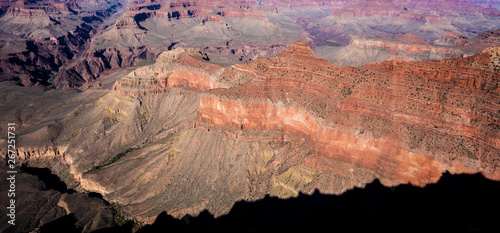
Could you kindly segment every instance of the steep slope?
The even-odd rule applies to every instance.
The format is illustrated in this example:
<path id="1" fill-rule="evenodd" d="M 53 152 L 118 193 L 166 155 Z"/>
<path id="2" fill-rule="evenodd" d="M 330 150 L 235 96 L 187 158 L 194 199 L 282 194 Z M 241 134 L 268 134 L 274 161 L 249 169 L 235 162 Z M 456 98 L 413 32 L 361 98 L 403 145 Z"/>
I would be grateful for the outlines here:
<path id="1" fill-rule="evenodd" d="M 50 173 L 49 169 L 31 168 L 16 169 L 16 184 L 17 196 L 15 200 L 16 212 L 15 225 L 5 224 L 0 225 L 0 231 L 7 233 L 40 231 L 45 232 L 57 230 L 57 231 L 74 232 L 92 232 L 119 225 L 119 224 L 114 218 L 116 212 L 110 205 L 103 200 L 97 197 L 83 193 L 78 193 L 73 190 L 68 190 L 63 182 L 58 181 L 56 176 Z M 1 190 L 8 190 L 10 184 L 8 180 L 2 180 L 0 183 Z M 0 199 L 3 203 L 9 203 L 11 199 L 4 195 Z M 3 215 L 0 219 L 6 223 L 11 220 L 9 216 Z M 7 166 L 1 166 L 0 171 L 7 173 Z"/>
<path id="2" fill-rule="evenodd" d="M 375 1 L 361 0 L 359 1 L 348 1 L 338 10 L 333 10 L 329 16 L 318 20 L 312 21 L 322 26 L 333 27 L 344 30 L 349 33 L 356 34 L 363 32 L 386 38 L 393 38 L 403 34 L 412 33 L 422 38 L 427 41 L 431 41 L 439 39 L 447 32 L 461 34 L 467 36 L 473 36 L 482 31 L 487 30 L 497 29 L 498 25 L 494 23 L 500 12 L 495 9 L 486 9 L 474 4 L 469 3 L 465 0 L 445 1 L 428 1 L 424 0 L 402 1 Z M 473 19 L 479 16 L 483 21 Z"/>
<path id="3" fill-rule="evenodd" d="M 484 31 L 498 29 L 500 13 L 496 8 L 484 8 L 479 5 L 490 6 L 494 3 L 473 4 L 464 0 L 442 1 L 415 0 L 407 1 L 394 0 L 380 1 L 361 0 L 351 1 L 296 1 L 268 0 L 262 1 L 250 0 L 246 1 L 224 0 L 210 1 L 198 0 L 194 1 L 176 0 L 152 1 L 110 1 L 79 0 L 51 2 L 39 1 L 1 1 L 0 6 L 0 81 L 12 80 L 26 86 L 34 85 L 61 88 L 79 88 L 83 91 L 98 80 L 103 71 L 133 66 L 145 61 L 155 60 L 160 52 L 178 47 L 193 48 L 209 54 L 213 62 L 227 66 L 251 61 L 256 58 L 274 56 L 290 45 L 303 40 L 322 57 L 341 65 L 362 65 L 368 62 L 377 62 L 398 57 L 407 60 L 430 60 L 461 57 L 455 48 L 443 48 L 438 46 L 461 47 L 442 40 L 449 35 L 471 38 Z M 384 48 L 361 44 L 373 44 L 375 38 L 384 43 L 411 33 L 432 45 L 420 52 L 404 55 L 401 48 L 387 52 Z M 473 55 L 486 47 L 470 47 L 464 55 Z M 404 47 L 415 46 L 410 42 L 400 42 Z M 353 55 L 362 56 L 356 60 L 351 60 Z"/>
<path id="4" fill-rule="evenodd" d="M 55 80 L 55 85 L 59 88 L 78 87 L 85 89 L 100 77 L 101 73 L 105 70 L 136 65 L 143 60 L 155 60 L 161 51 L 169 50 L 176 46 L 196 48 L 211 55 L 213 61 L 222 64 L 233 64 L 251 60 L 260 56 L 270 56 L 280 52 L 287 46 L 300 40 L 308 42 L 307 34 L 301 28 L 284 24 L 282 17 L 273 6 L 261 6 L 255 1 L 227 1 L 229 0 L 187 2 L 179 0 L 161 2 L 139 1 L 133 1 L 128 4 L 126 9 L 112 26 L 108 28 L 101 34 L 93 38 L 88 50 L 81 54 L 77 59 L 62 70 Z"/>
<path id="5" fill-rule="evenodd" d="M 410 33 L 394 39 L 386 39 L 378 37 L 362 36 L 355 36 L 348 45 L 344 47 L 332 47 L 328 45 L 323 46 L 317 49 L 315 54 L 337 65 L 346 66 L 361 66 L 367 63 L 380 62 L 390 60 L 419 61 L 436 61 L 454 58 L 467 57 L 482 52 L 485 48 L 499 46 L 500 44 L 499 30 L 481 32 L 478 36 L 470 38 L 457 34 L 447 33 L 433 45 Z"/>
<path id="6" fill-rule="evenodd" d="M 450 46 L 441 46 L 429 44 L 413 34 L 407 34 L 392 40 L 387 39 L 368 37 L 362 37 L 360 36 L 353 38 L 349 45 L 333 53 L 328 53 L 328 50 L 324 51 L 319 50 L 317 55 L 326 59 L 337 65 L 346 66 L 346 65 L 357 66 L 361 66 L 371 62 L 380 62 L 390 60 L 425 61 L 439 60 L 462 57 L 464 52 L 458 48 Z"/>
<path id="7" fill-rule="evenodd" d="M 38 1 L 26 2 L 22 1 L 12 2 L 2 2 L 1 6 L 6 12 L 0 16 L 0 31 L 1 37 L 0 44 L 1 48 L 8 48 L 14 45 L 12 49 L 7 50 L 3 49 L 0 53 L 0 81 L 14 80 L 25 86 L 52 86 L 54 79 L 61 67 L 69 63 L 78 54 L 86 49 L 91 37 L 95 34 L 100 24 L 118 10 L 121 5 L 118 0 L 104 2 L 98 1 L 60 1 L 56 2 Z"/>
<path id="8" fill-rule="evenodd" d="M 457 171 L 469 171 L 475 167 L 483 167 L 495 178 L 494 166 L 475 164 L 480 161 L 494 161 L 498 153 L 496 132 L 495 121 L 476 125 L 472 119 L 483 119 L 498 118 L 495 106 L 486 115 L 478 114 L 490 108 L 487 99 L 479 100 L 480 96 L 498 97 L 496 57 L 495 50 L 488 50 L 475 57 L 451 63 L 448 61 L 435 65 L 427 63 L 403 63 L 406 67 L 397 64 L 381 73 L 376 72 L 379 66 L 385 67 L 387 63 L 354 69 L 341 69 L 321 60 L 311 60 L 306 69 L 298 65 L 284 66 L 281 64 L 292 64 L 313 51 L 305 52 L 304 44 L 295 46 L 299 53 L 283 54 L 268 60 L 260 60 L 249 64 L 247 69 L 256 70 L 262 81 L 231 89 L 219 89 L 216 95 L 228 96 L 221 99 L 208 97 L 202 98 L 198 118 L 202 121 L 244 129 L 277 130 L 302 135 L 310 140 L 311 145 L 315 145 L 317 154 L 329 158 L 375 169 L 376 173 L 384 177 L 415 183 L 425 182 L 425 177 L 431 180 L 444 169 L 457 169 Z M 466 99 L 468 104 L 461 100 L 459 105 L 448 98 L 447 86 L 458 86 L 464 90 L 453 92 L 468 93 L 471 87 L 484 94 L 475 94 Z M 420 93 L 420 89 L 425 86 L 429 88 L 442 86 L 433 93 Z M 463 115 L 457 106 L 462 106 L 475 112 Z M 414 72 L 401 74 L 395 70 L 406 70 Z M 402 87 L 399 83 L 412 83 L 410 87 Z M 479 70 L 470 69 L 469 63 L 476 64 L 474 68 Z M 385 169 L 393 163 L 392 172 Z M 400 148 L 393 152 L 386 151 L 390 148 Z M 477 148 L 481 144 L 486 145 L 484 149 Z M 282 72 L 286 72 L 282 78 L 278 78 Z M 481 79 L 474 79 L 478 73 Z M 244 101 L 239 99 L 247 99 L 252 96 L 257 96 Z M 468 107 L 472 103 L 480 104 Z M 262 113 L 256 109 L 265 109 Z M 394 101 L 403 102 L 397 105 Z M 294 70 L 300 71 L 294 75 Z M 368 73 L 370 77 L 363 78 Z M 264 100 L 270 99 L 271 103 Z"/>
<path id="9" fill-rule="evenodd" d="M 463 0 L 457 1 L 429 1 L 423 0 L 401 1 L 374 1 L 360 0 L 344 2 L 334 9 L 327 15 L 321 14 L 297 18 L 297 22 L 310 33 L 314 43 L 320 47 L 315 50 L 316 55 L 342 66 L 360 66 L 368 63 L 396 59 L 401 59 L 409 61 L 420 61 L 439 60 L 473 55 L 480 52 L 488 47 L 499 46 L 495 44 L 478 43 L 474 46 L 447 42 L 462 40 L 452 38 L 474 38 L 486 30 L 495 31 L 498 27 L 499 10 L 493 9 L 486 9 Z M 424 45 L 411 39 L 407 35 L 414 35 L 429 44 Z"/>
<path id="10" fill-rule="evenodd" d="M 357 68 L 337 66 L 315 56 L 306 43 L 297 43 L 279 55 L 229 67 L 212 64 L 206 54 L 190 49 L 177 49 L 160 54 L 155 64 L 132 71 L 114 84 L 112 90 L 97 86 L 80 93 L 64 90 L 44 92 L 42 99 L 39 93 L 7 83 L 0 84 L 1 90 L 9 95 L 4 96 L 2 122 L 15 122 L 20 126 L 17 142 L 20 162 L 39 167 L 50 167 L 72 188 L 101 193 L 108 202 L 118 203 L 126 216 L 150 223 L 163 211 L 179 219 L 186 214 L 196 215 L 204 209 L 217 216 L 227 213 L 236 201 L 262 199 L 267 194 L 284 198 L 312 192 L 316 189 L 324 193 L 338 194 L 354 187 L 361 187 L 377 178 L 386 186 L 408 183 L 421 186 L 437 181 L 443 172 L 460 173 L 481 173 L 490 179 L 499 180 L 500 127 L 499 48 L 491 48 L 475 56 L 438 62 L 412 62 L 394 61 L 372 64 Z"/>

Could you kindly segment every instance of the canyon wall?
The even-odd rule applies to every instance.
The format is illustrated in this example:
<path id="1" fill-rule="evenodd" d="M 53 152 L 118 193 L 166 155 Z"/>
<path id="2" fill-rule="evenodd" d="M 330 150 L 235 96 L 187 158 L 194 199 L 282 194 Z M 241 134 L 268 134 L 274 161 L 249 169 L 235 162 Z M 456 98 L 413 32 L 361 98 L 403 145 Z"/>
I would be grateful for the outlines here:
<path id="1" fill-rule="evenodd" d="M 0 81 L 14 81 L 25 86 L 44 86 L 50 88 L 77 88 L 84 90 L 100 79 L 102 72 L 138 65 L 142 62 L 155 60 L 161 52 L 178 47 L 192 48 L 208 53 L 214 63 L 228 66 L 253 60 L 260 57 L 270 57 L 280 53 L 287 47 L 299 41 L 304 41 L 322 57 L 336 64 L 360 66 L 367 63 L 396 59 L 411 61 L 439 60 L 473 55 L 488 47 L 499 46 L 499 39 L 467 46 L 453 37 L 473 38 L 483 32 L 498 29 L 500 11 L 493 7 L 483 8 L 494 3 L 482 3 L 478 5 L 464 1 L 429 1 L 423 0 L 401 1 L 296 1 L 292 3 L 284 1 L 135 1 L 117 2 L 81 1 L 45 2 L 3 1 L 0 5 L 1 14 L 0 21 Z M 426 45 L 407 37 L 411 33 L 422 39 Z"/>
<path id="2" fill-rule="evenodd" d="M 225 215 L 238 200 L 255 201 L 270 195 L 285 198 L 318 190 L 323 193 L 338 194 L 355 187 L 362 187 L 376 179 L 389 186 L 407 183 L 422 186 L 438 181 L 443 172 L 459 173 L 481 173 L 490 179 L 499 180 L 499 110 L 500 90 L 498 86 L 500 60 L 498 47 L 488 49 L 474 56 L 437 62 L 418 62 L 390 61 L 357 67 L 340 67 L 315 56 L 313 50 L 304 43 L 298 43 L 287 48 L 279 55 L 269 58 L 258 58 L 251 62 L 225 67 L 211 63 L 208 54 L 191 49 L 176 49 L 159 54 L 156 63 L 133 70 L 117 79 L 114 85 L 92 86 L 80 93 L 70 90 L 50 90 L 41 99 L 38 92 L 28 93 L 8 82 L 0 85 L 1 90 L 10 94 L 5 101 L 18 107 L 2 106 L 7 110 L 1 121 L 15 121 L 19 126 L 18 151 L 20 163 L 35 167 L 49 167 L 71 187 L 83 191 L 100 193 L 109 202 L 117 203 L 126 217 L 149 223 L 163 211 L 179 219 L 187 214 L 196 215 L 205 209 L 216 216 Z M 12 115 L 19 115 L 19 119 L 6 119 Z"/>
<path id="3" fill-rule="evenodd" d="M 277 130 L 306 138 L 319 156 L 325 156 L 339 161 L 356 164 L 375 170 L 377 174 L 401 181 L 421 185 L 432 180 L 437 180 L 443 171 L 464 172 L 483 172 L 486 176 L 496 179 L 500 178 L 496 166 L 499 141 L 495 127 L 498 115 L 493 104 L 480 97 L 498 98 L 498 72 L 490 65 L 497 62 L 496 48 L 469 58 L 442 62 L 437 64 L 393 62 L 382 63 L 349 70 L 316 61 L 311 69 L 320 64 L 325 66 L 319 72 L 338 78 L 331 80 L 323 78 L 316 72 L 300 73 L 289 67 L 273 67 L 273 59 L 281 61 L 289 57 L 275 57 L 261 67 L 265 72 L 257 75 L 265 80 L 265 86 L 259 82 L 240 88 L 216 91 L 216 96 L 202 97 L 197 120 L 219 125 L 226 125 L 238 129 Z M 283 78 L 275 78 L 283 71 L 289 71 Z M 325 85 L 315 85 L 321 80 Z M 461 99 L 454 99 L 458 92 Z M 292 56 L 302 52 L 293 52 Z M 328 97 L 321 93 L 330 93 Z M 349 76 L 342 76 L 343 71 Z M 316 95 L 307 94 L 314 91 Z M 314 106 L 318 102 L 320 107 Z"/>
<path id="4" fill-rule="evenodd" d="M 0 81 L 15 81 L 25 86 L 58 86 L 54 81 L 60 69 L 70 63 L 86 50 L 91 39 L 99 31 L 98 26 L 118 10 L 121 6 L 118 1 L 99 2 L 87 1 L 65 1 L 56 3 L 41 1 L 23 4 L 21 1 L 13 4 L 3 2 L 1 7 L 5 7 L 5 12 L 0 19 L 0 29 L 1 33 L 0 46 Z M 95 67 L 88 67 L 92 69 L 100 69 Z"/>

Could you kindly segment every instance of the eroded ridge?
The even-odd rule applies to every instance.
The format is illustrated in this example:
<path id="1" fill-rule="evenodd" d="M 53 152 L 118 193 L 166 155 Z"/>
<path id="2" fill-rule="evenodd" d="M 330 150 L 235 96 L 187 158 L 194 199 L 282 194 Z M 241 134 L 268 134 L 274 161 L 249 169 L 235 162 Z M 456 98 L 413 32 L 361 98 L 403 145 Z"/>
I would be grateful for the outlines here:
<path id="1" fill-rule="evenodd" d="M 276 56 L 228 67 L 212 64 L 209 57 L 195 50 L 175 49 L 161 54 L 154 65 L 141 67 L 115 83 L 113 90 L 94 88 L 79 92 L 68 90 L 54 90 L 46 93 L 44 99 L 35 93 L 23 93 L 20 87 L 1 84 L 2 91 L 10 93 L 5 99 L 19 107 L 7 108 L 7 114 L 19 114 L 19 145 L 18 152 L 20 161 L 36 166 L 49 167 L 72 187 L 102 194 L 107 201 L 119 204 L 126 216 L 150 223 L 163 211 L 180 219 L 186 214 L 195 215 L 206 209 L 215 216 L 225 215 L 238 200 L 256 201 L 270 195 L 285 198 L 318 190 L 323 193 L 338 194 L 355 187 L 361 187 L 378 178 L 385 186 L 409 182 L 420 186 L 437 181 L 444 171 L 455 173 L 481 173 L 491 179 L 499 180 L 500 93 L 499 89 L 498 48 L 490 48 L 475 56 L 438 62 L 415 62 L 393 61 L 371 64 L 361 67 L 340 67 L 315 56 L 306 43 L 297 43 Z"/>
<path id="2" fill-rule="evenodd" d="M 500 144 L 498 123 L 499 119 L 498 48 L 492 48 L 472 57 L 438 62 L 398 62 L 394 61 L 368 65 L 360 68 L 338 67 L 318 58 L 313 57 L 305 44 L 299 43 L 274 58 L 260 59 L 237 67 L 256 73 L 257 78 L 242 86 L 211 91 L 212 96 L 202 96 L 197 116 L 198 120 L 218 125 L 228 125 L 238 129 L 276 130 L 301 136 L 313 146 L 316 156 L 309 159 L 309 165 L 319 169 L 329 169 L 319 163 L 313 162 L 320 156 L 369 168 L 379 175 L 394 180 L 422 185 L 431 181 L 436 181 L 444 170 L 460 173 L 482 172 L 489 178 L 500 179 L 500 173 L 497 169 Z"/>

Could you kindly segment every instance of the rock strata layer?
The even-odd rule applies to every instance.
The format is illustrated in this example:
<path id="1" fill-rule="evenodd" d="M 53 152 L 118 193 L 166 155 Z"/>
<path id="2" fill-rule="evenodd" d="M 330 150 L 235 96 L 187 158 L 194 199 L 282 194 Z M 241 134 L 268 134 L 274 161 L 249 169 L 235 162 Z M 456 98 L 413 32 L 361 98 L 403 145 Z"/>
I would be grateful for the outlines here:
<path id="1" fill-rule="evenodd" d="M 285 1 L 281 0 L 243 1 L 220 0 L 212 1 L 199 0 L 193 1 L 178 0 L 166 1 L 103 1 L 87 0 L 65 1 L 16 1 L 0 1 L 0 81 L 14 81 L 24 86 L 43 86 L 47 88 L 78 88 L 84 91 L 99 80 L 104 72 L 137 65 L 155 60 L 161 52 L 178 47 L 193 48 L 209 54 L 214 63 L 229 66 L 279 54 L 287 47 L 299 41 L 305 41 L 319 56 L 339 65 L 361 66 L 367 63 L 390 60 L 425 61 L 464 57 L 473 55 L 488 47 L 499 46 L 500 39 L 480 42 L 472 40 L 481 33 L 499 30 L 500 14 L 496 1 L 467 1 L 463 0 L 445 1 L 414 0 L 408 1 L 371 1 L 367 0 L 345 1 Z"/>
<path id="2" fill-rule="evenodd" d="M 443 172 L 460 173 L 481 173 L 490 179 L 499 180 L 500 128 L 499 47 L 493 47 L 471 57 L 432 62 L 389 61 L 357 67 L 340 67 L 315 56 L 313 50 L 304 43 L 296 43 L 278 55 L 228 67 L 212 64 L 208 55 L 192 49 L 176 49 L 162 53 L 154 64 L 131 71 L 109 87 L 92 87 L 80 93 L 69 90 L 52 90 L 42 94 L 6 83 L 0 85 L 1 91 L 8 94 L 2 107 L 6 112 L 1 122 L 15 122 L 19 125 L 18 152 L 20 162 L 32 166 L 49 167 L 71 187 L 102 194 L 107 201 L 119 204 L 125 216 L 149 223 L 163 211 L 179 219 L 187 214 L 196 215 L 205 209 L 216 216 L 225 215 L 238 200 L 254 201 L 269 195 L 284 198 L 312 192 L 316 189 L 323 193 L 338 194 L 354 187 L 360 187 L 376 179 L 389 186 L 406 183 L 422 186 L 437 181 Z"/>

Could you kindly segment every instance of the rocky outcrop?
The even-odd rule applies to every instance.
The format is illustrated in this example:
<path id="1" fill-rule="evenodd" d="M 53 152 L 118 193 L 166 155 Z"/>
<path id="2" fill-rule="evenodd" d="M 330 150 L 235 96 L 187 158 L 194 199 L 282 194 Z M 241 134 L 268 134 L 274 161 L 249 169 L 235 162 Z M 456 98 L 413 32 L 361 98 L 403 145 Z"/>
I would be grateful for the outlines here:
<path id="1" fill-rule="evenodd" d="M 453 85 L 458 86 L 481 89 L 490 92 L 498 92 L 496 83 L 498 67 L 497 68 L 498 60 L 497 62 L 499 47 L 492 47 L 494 48 L 489 48 L 478 54 L 470 57 L 454 60 L 447 60 L 438 62 L 437 64 L 432 66 L 427 63 L 406 63 L 388 62 L 373 66 L 388 72 L 394 72 L 394 75 L 399 76 L 407 76 L 424 78 L 428 76 L 440 81 L 453 83 Z M 413 69 L 411 69 L 404 71 L 405 67 Z M 396 66 L 398 70 L 394 70 Z"/>
<path id="2" fill-rule="evenodd" d="M 463 47 L 463 42 L 453 40 L 451 34 L 472 38 L 486 29 L 494 29 L 500 11 L 493 8 L 487 9 L 465 1 L 431 1 L 423 0 L 401 1 L 368 1 L 362 0 L 350 2 L 340 1 L 296 1 L 292 3 L 278 0 L 260 1 L 229 1 L 225 0 L 211 1 L 130 1 L 123 5 L 116 1 L 99 2 L 85 0 L 53 3 L 39 2 L 26 6 L 18 2 L 5 2 L 5 15 L 0 19 L 1 30 L 15 37 L 15 46 L 0 43 L 3 48 L 14 48 L 16 52 L 2 53 L 4 59 L 0 59 L 3 80 L 12 80 L 27 86 L 36 85 L 64 88 L 79 88 L 83 90 L 100 78 L 103 71 L 137 65 L 142 60 L 155 60 L 159 53 L 177 46 L 194 48 L 209 54 L 215 63 L 229 65 L 251 61 L 258 57 L 268 57 L 281 53 L 284 48 L 299 41 L 305 41 L 312 49 L 321 48 L 317 53 L 326 59 L 342 65 L 362 65 L 368 62 L 376 62 L 392 59 L 397 59 L 421 61 L 460 57 L 461 53 L 454 48 L 446 48 L 442 46 Z M 376 48 L 370 45 L 360 45 L 355 48 L 341 48 L 369 35 L 389 41 L 411 33 L 421 38 L 424 42 L 441 46 L 425 48 L 421 43 L 399 41 L 399 46 Z M 54 56 L 47 55 L 40 56 L 28 46 L 21 48 L 26 39 L 36 45 L 39 50 L 58 51 Z M 468 57 L 491 45 L 485 46 L 469 46 L 462 49 Z M 66 37 L 72 43 L 60 43 L 62 37 Z M 360 48 L 367 49 L 366 55 Z M 50 45 L 56 43 L 58 48 Z M 354 61 L 353 56 L 360 57 Z M 125 6 L 123 11 L 117 10 Z M 120 12 L 108 20 L 116 12 Z"/>
<path id="3" fill-rule="evenodd" d="M 390 61 L 358 67 L 339 67 L 315 56 L 313 50 L 303 42 L 286 48 L 280 55 L 228 67 L 211 64 L 209 56 L 191 49 L 175 49 L 161 54 L 155 64 L 136 69 L 115 83 L 111 89 L 92 87 L 81 93 L 54 94 L 55 90 L 48 92 L 46 101 L 34 93 L 9 95 L 5 101 L 16 105 L 4 117 L 18 111 L 21 119 L 18 140 L 21 163 L 42 167 L 49 166 L 73 187 L 102 194 L 107 201 L 118 203 L 127 217 L 150 223 L 163 211 L 180 219 L 186 214 L 195 215 L 206 209 L 215 216 L 224 215 L 239 200 L 255 201 L 268 194 L 282 198 L 313 192 L 317 189 L 323 193 L 341 193 L 354 187 L 361 187 L 375 179 L 389 186 L 408 182 L 420 186 L 437 181 L 443 172 L 458 173 L 480 173 L 491 179 L 500 180 L 498 155 L 500 150 L 498 103 L 499 97 L 498 48 L 491 48 L 475 56 L 437 62 L 416 62 Z M 0 89 L 7 93 L 23 93 L 18 87 L 1 84 Z M 22 100 L 46 104 L 28 109 L 18 105 Z M 56 96 L 63 96 L 66 102 L 58 102 Z"/>
<path id="4" fill-rule="evenodd" d="M 25 168 L 22 170 L 17 169 L 16 180 L 16 194 L 18 194 L 15 199 L 16 212 L 15 225 L 3 224 L 0 228 L 4 232 L 27 232 L 45 230 L 51 231 L 55 229 L 66 231 L 76 230 L 79 232 L 91 232 L 115 226 L 119 224 L 114 218 L 116 212 L 108 203 L 103 200 L 84 193 L 78 193 L 73 190 L 68 190 L 65 184 L 47 169 L 34 169 Z M 9 184 L 7 180 L 0 182 L 1 190 L 9 190 Z M 0 200 L 5 203 L 9 203 L 10 199 L 6 195 Z M 10 219 L 6 214 L 0 219 L 7 222 Z M 0 171 L 7 173 L 5 167 L 1 167 Z"/>
<path id="5" fill-rule="evenodd" d="M 139 28 L 139 26 L 136 20 L 132 17 L 124 17 L 117 20 L 114 26 L 116 30 L 120 29 L 133 28 Z"/>
<path id="6" fill-rule="evenodd" d="M 69 64 L 79 55 L 87 49 L 91 37 L 96 34 L 97 25 L 117 10 L 115 1 L 99 3 L 81 2 L 81 6 L 77 6 L 75 2 L 67 2 L 49 3 L 41 1 L 30 5 L 14 4 L 8 7 L 4 15 L 0 19 L 0 29 L 5 40 L 0 41 L 0 46 L 4 48 L 0 53 L 0 70 L 1 76 L 0 81 L 13 80 L 25 86 L 38 86 L 55 87 L 54 80 L 61 68 Z M 16 44 L 15 50 L 10 44 Z"/>
<path id="7" fill-rule="evenodd" d="M 355 66 L 361 66 L 371 62 L 379 62 L 389 60 L 423 61 L 439 60 L 462 57 L 465 53 L 460 49 L 447 46 L 441 46 L 429 44 L 413 34 L 407 34 L 393 40 L 389 40 L 380 38 L 360 37 L 353 38 L 347 47 L 341 49 L 335 53 L 324 56 L 327 59 L 335 64 L 344 66 L 348 65 Z"/>
<path id="8" fill-rule="evenodd" d="M 442 172 L 449 170 L 458 173 L 474 173 L 474 169 L 468 168 L 458 163 L 447 164 L 434 159 L 430 156 L 419 154 L 403 149 L 399 143 L 385 139 L 374 139 L 369 136 L 353 135 L 343 130 L 322 126 L 315 116 L 297 108 L 277 104 L 230 100 L 204 96 L 201 100 L 198 116 L 198 120 L 218 125 L 228 125 L 240 130 L 275 130 L 285 132 L 282 140 L 293 141 L 294 136 L 299 136 L 309 141 L 318 155 L 324 156 L 335 161 L 365 167 L 375 172 L 378 176 L 389 180 L 394 179 L 404 183 L 410 182 L 415 185 L 424 185 L 430 182 L 434 182 L 440 177 Z M 329 170 L 329 167 L 312 159 L 305 161 L 306 165 L 317 170 Z"/>
<path id="9" fill-rule="evenodd" d="M 85 57 L 77 58 L 79 62 L 75 62 L 62 69 L 54 80 L 55 87 L 60 88 L 77 88 L 86 89 L 101 76 L 101 73 L 112 68 L 127 67 L 133 66 L 138 64 L 140 60 L 154 60 L 158 54 L 158 49 L 166 49 L 164 48 L 152 48 L 140 46 L 139 47 L 121 48 L 113 48 L 101 49 L 85 54 Z"/>
<path id="10" fill-rule="evenodd" d="M 218 88 L 226 88 L 240 84 L 249 79 L 249 74 L 238 72 L 237 69 L 218 66 L 209 62 L 210 59 L 207 54 L 191 49 L 186 49 L 181 48 L 170 51 L 164 52 L 158 56 L 156 63 L 154 65 L 142 67 L 135 70 L 115 83 L 112 89 L 124 95 L 135 96 L 142 96 L 166 92 L 173 87 L 179 87 L 190 90 L 203 91 Z"/>
<path id="11" fill-rule="evenodd" d="M 27 17 L 25 18 L 32 17 L 37 17 L 44 16 L 48 17 L 48 14 L 42 9 L 27 9 L 14 7 L 10 7 L 5 14 L 5 16 L 10 17 L 18 17 L 22 18 Z"/>
<path id="12" fill-rule="evenodd" d="M 468 38 L 459 34 L 447 33 L 443 36 L 442 41 L 446 44 L 448 44 L 454 46 L 462 46 L 467 44 L 467 40 Z"/>
<path id="13" fill-rule="evenodd" d="M 226 86 L 216 82 L 217 77 L 213 77 L 203 69 L 203 61 L 208 59 L 207 55 L 198 53 L 194 50 L 178 49 L 173 51 L 163 53 L 159 56 L 156 64 L 152 66 L 148 66 L 137 69 L 115 83 L 113 87 L 113 90 L 125 95 L 135 96 L 139 96 L 155 94 L 167 92 L 168 89 L 174 87 L 180 87 L 191 90 L 200 90 L 205 91 L 210 89 L 227 87 Z M 193 64 L 190 66 L 196 67 L 195 63 L 200 63 L 199 67 L 202 69 L 195 69 L 173 65 L 174 62 L 186 53 L 190 54 Z M 208 68 L 213 65 L 207 64 Z"/>
<path id="14" fill-rule="evenodd" d="M 497 118 L 495 110 L 499 106 L 494 107 L 485 102 L 470 113 L 459 107 L 466 103 L 457 104 L 448 99 L 440 99 L 439 95 L 447 96 L 457 92 L 468 93 L 468 88 L 483 93 L 469 96 L 472 101 L 488 92 L 498 93 L 498 87 L 494 84 L 499 77 L 497 71 L 488 65 L 497 62 L 493 51 L 488 50 L 476 56 L 460 60 L 451 60 L 434 65 L 430 63 L 384 63 L 351 70 L 341 69 L 337 67 L 328 67 L 328 63 L 316 61 L 312 69 L 323 64 L 320 74 L 311 71 L 302 82 L 300 72 L 293 76 L 293 67 L 272 67 L 289 58 L 283 54 L 274 61 L 261 61 L 259 70 L 253 70 L 265 81 L 239 88 L 216 91 L 221 97 L 202 97 L 198 114 L 198 120 L 218 125 L 230 126 L 240 130 L 278 130 L 305 138 L 315 150 L 318 156 L 324 156 L 337 161 L 356 164 L 371 169 L 382 177 L 420 185 L 437 180 L 443 171 L 464 172 L 468 173 L 480 171 L 494 179 L 500 178 L 500 174 L 490 162 L 494 161 L 498 148 L 499 139 L 494 125 L 496 120 L 490 121 L 491 117 Z M 435 94 L 429 95 L 420 93 L 419 88 L 413 88 L 430 81 L 434 85 L 442 86 Z M 388 77 L 382 80 L 372 79 L 367 87 L 356 80 L 363 80 L 368 71 L 371 77 Z M 399 87 L 395 90 L 397 83 L 406 83 L 406 78 L 413 79 L 411 87 Z M 373 72 L 386 64 L 394 64 L 394 68 L 388 68 L 379 74 Z M 307 54 L 301 44 L 291 56 Z M 321 73 L 337 76 L 335 81 L 322 78 Z M 416 111 L 420 112 L 418 121 L 412 120 Z M 442 88 L 450 85 L 462 91 Z M 279 79 L 280 70 L 289 72 Z M 308 163 L 316 168 L 325 168 L 315 163 Z M 350 76 L 342 76 L 343 72 L 350 73 Z M 313 99 L 299 103 L 300 99 Z M 320 80 L 325 83 L 321 85 L 315 84 Z M 484 128 L 486 124 L 493 124 L 492 127 Z M 319 93 L 314 96 L 307 92 Z M 325 95 L 320 93 L 329 93 L 330 97 Z M 488 117 L 482 114 L 486 110 Z M 470 146 L 476 149 L 464 149 Z M 390 94 L 382 94 L 390 90 Z M 415 96 L 409 100 L 407 96 Z M 415 73 L 405 73 L 409 70 Z M 380 85 L 376 82 L 386 82 Z M 491 59 L 485 59 L 491 55 Z M 475 64 L 473 68 L 469 64 Z"/>
<path id="15" fill-rule="evenodd" d="M 346 31 L 352 34 L 357 34 L 360 32 L 367 32 L 377 36 L 388 38 L 393 38 L 408 33 L 412 33 L 428 41 L 440 40 L 446 33 L 454 33 L 472 37 L 478 34 L 470 31 L 471 27 L 478 31 L 484 31 L 480 29 L 481 25 L 473 22 L 464 22 L 461 17 L 497 17 L 500 12 L 496 9 L 486 9 L 474 4 L 470 3 L 465 0 L 455 1 L 430 1 L 424 0 L 402 1 L 368 1 L 362 0 L 358 1 L 348 1 L 339 9 L 334 9 L 329 16 L 319 21 L 320 26 L 335 27 Z M 496 29 L 494 26 L 487 29 L 492 30 Z M 364 22 L 357 25 L 353 22 Z M 403 29 L 400 25 L 407 25 Z M 399 28 L 395 32 L 393 28 Z"/>

